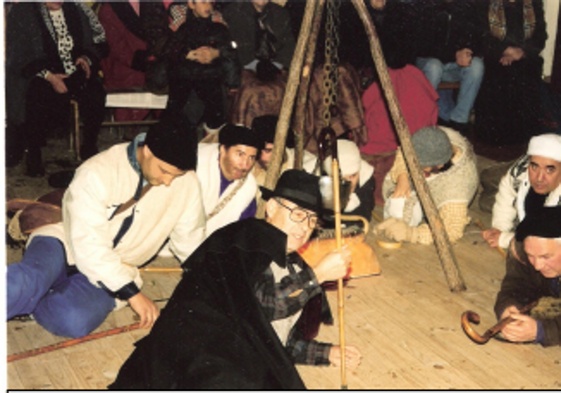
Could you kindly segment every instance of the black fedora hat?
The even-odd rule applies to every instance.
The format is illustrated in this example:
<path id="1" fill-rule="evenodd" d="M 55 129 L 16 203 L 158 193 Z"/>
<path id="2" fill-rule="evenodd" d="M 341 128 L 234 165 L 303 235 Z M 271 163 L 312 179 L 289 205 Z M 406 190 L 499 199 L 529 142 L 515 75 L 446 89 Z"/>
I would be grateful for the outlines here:
<path id="1" fill-rule="evenodd" d="M 260 187 L 263 199 L 268 200 L 272 197 L 279 197 L 290 201 L 305 209 L 310 210 L 318 214 L 321 210 L 321 197 L 319 185 L 319 177 L 300 170 L 292 169 L 283 172 L 278 181 L 274 190 L 270 190 L 264 187 Z"/>

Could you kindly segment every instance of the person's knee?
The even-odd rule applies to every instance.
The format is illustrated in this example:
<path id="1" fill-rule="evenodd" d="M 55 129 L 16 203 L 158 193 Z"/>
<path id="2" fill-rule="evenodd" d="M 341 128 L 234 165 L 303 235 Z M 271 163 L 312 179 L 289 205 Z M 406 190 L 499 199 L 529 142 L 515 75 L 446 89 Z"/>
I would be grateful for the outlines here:
<path id="1" fill-rule="evenodd" d="M 482 59 L 478 57 L 474 57 L 472 60 L 470 67 L 466 68 L 466 72 L 467 74 L 471 80 L 482 80 L 482 79 L 484 75 L 484 69 L 485 71 L 484 63 Z"/>
<path id="2" fill-rule="evenodd" d="M 101 324 L 104 321 L 96 315 L 92 315 L 87 309 L 83 308 L 78 305 L 70 303 L 66 305 L 63 315 L 56 315 L 41 313 L 38 310 L 34 315 L 38 323 L 50 332 L 56 335 L 65 337 L 78 338 L 83 337 L 87 335 Z"/>
<path id="3" fill-rule="evenodd" d="M 423 66 L 422 69 L 423 72 L 431 82 L 436 81 L 440 82 L 443 73 L 444 67 L 443 63 L 439 60 L 434 58 L 429 58 Z"/>

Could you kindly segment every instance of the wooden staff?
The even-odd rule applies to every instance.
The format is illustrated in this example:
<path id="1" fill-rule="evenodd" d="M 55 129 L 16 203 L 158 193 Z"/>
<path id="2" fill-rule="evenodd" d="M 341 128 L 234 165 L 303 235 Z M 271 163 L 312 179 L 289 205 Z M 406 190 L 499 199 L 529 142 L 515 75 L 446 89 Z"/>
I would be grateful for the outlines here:
<path id="1" fill-rule="evenodd" d="M 273 152 L 266 176 L 264 186 L 269 189 L 274 189 L 279 177 L 282 161 L 284 154 L 286 138 L 287 133 L 292 113 L 294 101 L 299 83 L 306 46 L 308 44 L 314 12 L 318 5 L 318 1 L 307 1 L 304 16 L 293 58 L 291 64 L 286 89 L 284 94 L 276 130 Z M 259 201 L 256 217 L 263 217 L 264 213 L 265 205 L 264 201 Z"/>
<path id="2" fill-rule="evenodd" d="M 498 251 L 502 257 L 506 259 L 507 255 L 500 245 L 498 245 L 494 248 Z M 483 231 L 487 230 L 486 229 L 482 222 L 478 219 L 477 219 L 473 222 Z"/>
<path id="3" fill-rule="evenodd" d="M 451 291 L 455 292 L 464 291 L 466 287 L 457 265 L 448 237 L 429 190 L 426 181 L 419 165 L 418 159 L 412 144 L 409 130 L 402 113 L 392 85 L 374 26 L 362 0 L 352 0 L 355 7 L 364 25 L 369 41 L 372 55 L 376 68 L 400 142 L 410 175 L 429 223 L 443 270 Z"/>
<path id="4" fill-rule="evenodd" d="M 126 326 L 117 328 L 102 332 L 91 334 L 87 336 L 66 341 L 36 349 L 23 352 L 18 354 L 10 355 L 6 358 L 8 363 L 14 361 L 32 357 L 37 355 L 80 344 L 84 342 L 90 341 L 129 331 L 135 330 L 139 328 L 140 323 L 136 323 Z"/>
<path id="5" fill-rule="evenodd" d="M 184 270 L 180 267 L 144 267 L 139 269 L 139 271 L 143 272 L 158 273 L 180 273 Z"/>

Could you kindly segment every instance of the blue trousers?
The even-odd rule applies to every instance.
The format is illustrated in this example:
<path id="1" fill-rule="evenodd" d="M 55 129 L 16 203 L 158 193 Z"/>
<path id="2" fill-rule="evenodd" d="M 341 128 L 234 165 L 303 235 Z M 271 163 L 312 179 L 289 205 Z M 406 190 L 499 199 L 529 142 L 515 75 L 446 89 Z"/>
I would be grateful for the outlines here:
<path id="1" fill-rule="evenodd" d="M 435 58 L 428 58 L 420 57 L 416 59 L 416 66 L 421 69 L 429 81 L 435 89 L 442 82 L 460 82 L 461 84 L 456 103 L 454 103 L 452 90 L 438 90 L 439 98 L 438 102 L 440 118 L 447 121 L 451 120 L 460 123 L 467 123 L 484 75 L 484 64 L 482 59 L 478 57 L 473 57 L 470 67 L 461 67 L 456 63 L 443 63 L 439 60 Z"/>
<path id="2" fill-rule="evenodd" d="M 80 273 L 67 276 L 66 269 L 66 257 L 65 250 L 61 242 L 56 238 L 44 236 L 36 236 L 29 244 L 21 262 L 7 266 L 7 293 L 8 319 L 20 314 L 32 314 L 36 321 L 47 330 L 56 335 L 75 338 L 87 335 L 102 323 L 115 306 L 115 300 L 105 291 L 92 285 L 84 275 Z"/>

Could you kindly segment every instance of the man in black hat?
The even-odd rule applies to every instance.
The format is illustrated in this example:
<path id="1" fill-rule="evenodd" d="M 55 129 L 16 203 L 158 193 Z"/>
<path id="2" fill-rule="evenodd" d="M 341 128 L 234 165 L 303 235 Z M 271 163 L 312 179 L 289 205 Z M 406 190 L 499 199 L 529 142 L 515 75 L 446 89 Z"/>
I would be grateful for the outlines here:
<path id="1" fill-rule="evenodd" d="M 251 171 L 263 145 L 255 131 L 242 125 L 227 124 L 219 132 L 219 143 L 199 143 L 198 152 L 197 173 L 202 189 L 203 201 L 207 222 L 206 233 L 207 237 L 217 229 L 236 221 L 255 216 L 257 184 Z"/>
<path id="2" fill-rule="evenodd" d="M 111 311 L 128 303 L 139 316 L 141 328 L 150 328 L 159 315 L 158 306 L 139 291 L 143 283 L 137 268 L 153 258 L 168 237 L 171 251 L 183 262 L 203 240 L 205 223 L 199 183 L 194 172 L 196 160 L 196 143 L 191 140 L 191 135 L 179 129 L 171 121 L 162 121 L 157 128 L 139 136 L 129 144 L 119 144 L 91 158 L 80 166 L 64 196 L 62 207 L 62 222 L 41 227 L 33 232 L 28 242 L 26 252 L 21 262 L 8 266 L 7 283 L 8 318 L 22 314 L 33 314 L 34 319 L 51 333 L 62 336 L 77 337 L 85 336 L 100 325 Z"/>
<path id="3" fill-rule="evenodd" d="M 220 229 L 210 236 L 184 264 L 185 274 L 149 335 L 136 344 L 136 349 L 122 367 L 111 389 L 303 389 L 304 385 L 293 363 L 322 364 L 339 364 L 341 351 L 339 347 L 310 340 L 301 329 L 313 330 L 316 326 L 302 326 L 308 319 L 301 316 L 302 309 L 311 301 L 324 298 L 321 283 L 345 277 L 350 260 L 350 253 L 346 251 L 330 253 L 313 269 L 306 265 L 295 251 L 307 242 L 316 225 L 320 202 L 318 177 L 296 170 L 289 170 L 282 174 L 274 190 L 261 189 L 266 200 L 267 220 L 249 219 L 237 222 Z M 346 346 L 346 365 L 351 368 L 358 366 L 361 356 L 356 347 Z M 326 319 L 331 317 L 327 303 L 323 301 L 322 316 Z"/>
<path id="4" fill-rule="evenodd" d="M 519 313 L 522 307 L 544 297 L 560 298 L 561 260 L 561 206 L 555 207 L 544 207 L 526 216 L 516 229 L 516 239 L 511 242 L 510 251 L 508 255 L 506 273 L 496 300 L 495 307 L 496 315 L 501 319 L 509 316 L 516 319 L 502 329 L 503 336 L 508 340 L 514 342 L 533 342 L 548 346 L 561 345 L 561 315 L 546 315 L 533 317 Z"/>

